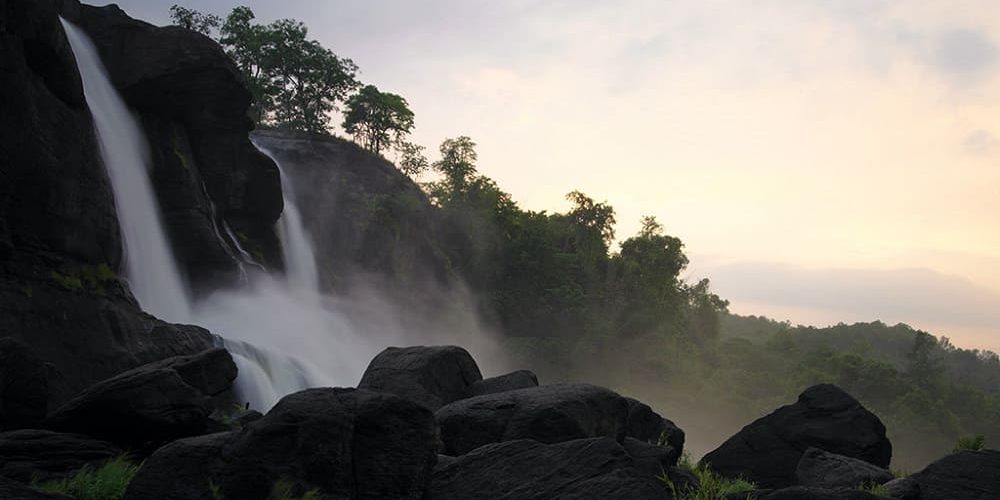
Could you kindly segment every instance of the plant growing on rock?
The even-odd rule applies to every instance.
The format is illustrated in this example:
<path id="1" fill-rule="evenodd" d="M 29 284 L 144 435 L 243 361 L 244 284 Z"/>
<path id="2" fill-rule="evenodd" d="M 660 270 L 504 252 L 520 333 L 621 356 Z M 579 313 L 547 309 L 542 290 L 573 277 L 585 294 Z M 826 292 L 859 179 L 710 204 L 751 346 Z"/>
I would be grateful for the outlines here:
<path id="1" fill-rule="evenodd" d="M 976 435 L 972 436 L 968 436 L 959 438 L 956 443 L 954 450 L 956 452 L 965 450 L 978 451 L 983 449 L 985 445 L 985 437 L 982 435 Z"/>
<path id="2" fill-rule="evenodd" d="M 132 463 L 124 456 L 119 456 L 96 468 L 85 466 L 73 475 L 62 479 L 43 482 L 37 485 L 40 489 L 50 492 L 66 494 L 81 500 L 117 500 L 123 497 L 130 481 L 138 471 L 140 466 Z"/>
<path id="3" fill-rule="evenodd" d="M 734 495 L 745 493 L 748 500 L 751 498 L 751 492 L 756 489 L 756 484 L 740 479 L 728 479 L 712 471 L 707 464 L 694 465 L 688 452 L 684 452 L 677 466 L 692 473 L 698 482 L 697 488 L 685 488 L 675 485 L 666 473 L 661 474 L 658 478 L 673 495 L 676 500 L 725 500 L 736 498 Z"/>

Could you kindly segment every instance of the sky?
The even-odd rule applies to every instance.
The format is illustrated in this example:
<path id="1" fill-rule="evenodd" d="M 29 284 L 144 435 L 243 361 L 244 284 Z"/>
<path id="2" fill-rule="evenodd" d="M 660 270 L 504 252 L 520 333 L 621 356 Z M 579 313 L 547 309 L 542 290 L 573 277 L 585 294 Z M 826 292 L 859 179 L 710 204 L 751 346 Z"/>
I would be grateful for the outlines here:
<path id="1" fill-rule="evenodd" d="M 360 67 L 361 80 L 406 97 L 417 118 L 413 139 L 433 151 L 444 138 L 468 134 L 478 145 L 479 167 L 526 209 L 560 211 L 569 207 L 564 194 L 577 189 L 616 208 L 619 239 L 636 233 L 642 215 L 655 215 L 669 233 L 682 239 L 692 263 L 685 275 L 692 280 L 707 276 L 736 313 L 757 314 L 813 325 L 872 320 L 903 322 L 950 338 L 956 345 L 1000 350 L 1000 4 L 994 0 L 971 1 L 793 0 L 778 1 L 560 0 L 447 1 L 371 0 L 244 0 L 262 22 L 291 17 L 305 22 L 314 38 Z M 134 17 L 165 25 L 173 3 L 224 16 L 236 3 L 223 0 L 123 0 L 118 4 Z"/>

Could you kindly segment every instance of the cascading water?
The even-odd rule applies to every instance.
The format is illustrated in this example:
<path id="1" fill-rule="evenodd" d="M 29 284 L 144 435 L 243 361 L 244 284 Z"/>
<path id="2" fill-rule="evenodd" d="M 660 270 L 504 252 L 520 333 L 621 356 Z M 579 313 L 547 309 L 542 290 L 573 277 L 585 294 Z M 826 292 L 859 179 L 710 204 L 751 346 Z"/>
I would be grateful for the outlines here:
<path id="1" fill-rule="evenodd" d="M 193 304 L 184 286 L 160 222 L 159 213 L 149 177 L 145 140 L 142 131 L 108 78 L 94 46 L 83 32 L 63 19 L 63 25 L 75 54 L 116 201 L 117 214 L 124 237 L 128 281 L 142 308 L 164 319 L 201 325 L 222 337 L 240 370 L 236 385 L 237 396 L 254 408 L 266 411 L 284 395 L 309 387 L 333 385 L 354 386 L 369 361 L 383 346 L 412 342 L 413 324 L 392 314 L 392 305 L 369 296 L 355 302 L 324 296 L 319 292 L 315 253 L 296 204 L 291 182 L 277 159 L 264 150 L 280 167 L 285 207 L 279 225 L 287 273 L 281 279 L 262 273 L 252 273 L 244 287 L 218 291 Z M 241 260 L 252 261 L 224 220 L 218 220 Z M 452 325 L 444 328 L 464 331 L 471 322 L 463 321 L 459 329 Z M 433 338 L 430 343 L 449 342 L 448 338 Z M 437 324 L 421 328 L 426 332 L 438 328 Z"/>
<path id="2" fill-rule="evenodd" d="M 73 24 L 61 19 L 66 34 L 76 59 L 83 84 L 84 93 L 93 118 L 102 156 L 112 185 L 117 213 L 125 249 L 126 276 L 133 293 L 143 309 L 163 319 L 178 322 L 190 321 L 190 302 L 162 227 L 158 207 L 148 175 L 149 158 L 142 130 L 109 80 L 96 49 L 88 37 Z"/>

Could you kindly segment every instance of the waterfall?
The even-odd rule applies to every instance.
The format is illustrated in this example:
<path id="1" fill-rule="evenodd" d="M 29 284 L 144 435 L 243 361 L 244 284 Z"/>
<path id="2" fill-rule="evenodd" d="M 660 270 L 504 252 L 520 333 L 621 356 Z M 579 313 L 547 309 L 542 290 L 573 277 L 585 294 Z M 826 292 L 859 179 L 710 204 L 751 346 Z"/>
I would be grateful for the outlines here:
<path id="1" fill-rule="evenodd" d="M 102 157 L 113 189 L 117 215 L 123 240 L 126 269 L 125 276 L 134 295 L 144 310 L 166 320 L 178 322 L 190 321 L 190 306 L 188 295 L 164 233 L 157 204 L 148 174 L 150 162 L 143 132 L 110 81 L 94 45 L 80 29 L 65 20 L 60 19 L 76 59 L 83 85 L 84 93 L 93 119 Z"/>
<path id="2" fill-rule="evenodd" d="M 279 170 L 281 186 L 284 202 L 284 209 L 278 224 L 288 282 L 291 288 L 306 293 L 317 293 L 319 289 L 317 267 L 312 243 L 303 225 L 301 216 L 296 203 L 296 197 L 290 179 L 273 154 L 255 142 L 255 146 L 272 160 Z"/>

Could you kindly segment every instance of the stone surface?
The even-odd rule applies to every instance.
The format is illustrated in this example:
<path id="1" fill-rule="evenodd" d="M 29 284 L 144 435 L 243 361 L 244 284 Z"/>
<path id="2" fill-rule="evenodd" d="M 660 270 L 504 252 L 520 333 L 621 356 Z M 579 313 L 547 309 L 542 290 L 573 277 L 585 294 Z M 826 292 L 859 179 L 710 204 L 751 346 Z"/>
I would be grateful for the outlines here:
<path id="1" fill-rule="evenodd" d="M 528 370 L 519 370 L 510 373 L 477 381 L 470 385 L 468 392 L 468 397 L 489 394 L 534 387 L 539 386 L 537 376 L 532 372 Z"/>
<path id="2" fill-rule="evenodd" d="M 919 500 L 920 496 L 920 490 L 919 485 L 916 481 L 909 477 L 905 477 L 891 480 L 883 485 L 885 489 L 887 497 L 893 498 L 899 500 Z"/>
<path id="3" fill-rule="evenodd" d="M 994 450 L 970 451 L 966 450 L 946 456 L 930 464 L 926 468 L 910 477 L 919 486 L 920 500 L 943 500 L 948 499 L 983 500 L 1000 498 L 1000 451 Z"/>
<path id="4" fill-rule="evenodd" d="M 531 440 L 518 440 L 488 445 L 436 467 L 428 494 L 428 500 L 505 500 L 594 499 L 624 498 L 641 500 L 670 498 L 665 488 L 654 478 L 635 469 L 633 461 L 625 451 L 615 440 L 607 438 L 577 440 L 555 444 L 546 444 Z"/>
<path id="5" fill-rule="evenodd" d="M 390 347 L 382 351 L 370 362 L 358 386 L 361 389 L 390 393 L 421 404 L 433 410 L 465 397 L 468 393 L 470 385 L 483 379 L 479 369 L 471 355 L 463 348 L 455 346 L 415 346 L 413 347 Z"/>
<path id="6" fill-rule="evenodd" d="M 44 363 L 19 341 L 4 336 L 0 341 L 0 430 L 16 429 L 33 426 L 45 418 L 48 402 L 48 382 L 47 371 Z"/>
<path id="7" fill-rule="evenodd" d="M 462 455 L 487 444 L 520 439 L 532 439 L 545 443 L 555 443 L 578 439 L 606 436 L 620 442 L 624 439 L 628 405 L 624 398 L 610 390 L 586 384 L 555 384 L 464 399 L 443 407 L 436 412 L 445 454 Z"/>
<path id="8" fill-rule="evenodd" d="M 113 444 L 81 435 L 61 433 L 43 430 L 26 429 L 0 433 L 0 475 L 29 484 L 33 480 L 44 480 L 64 476 L 75 471 L 88 464 L 97 464 L 120 455 L 123 451 Z"/>
<path id="9" fill-rule="evenodd" d="M 854 398 L 835 386 L 826 383 L 809 388 L 800 395 L 796 403 L 782 407 L 748 425 L 701 460 L 725 477 L 743 477 L 766 489 L 795 485 L 795 471 L 802 454 L 811 446 L 850 457 L 861 459 L 880 467 L 887 467 L 893 450 L 885 434 L 885 427 L 879 419 L 859 404 Z"/>
<path id="10" fill-rule="evenodd" d="M 215 434 L 178 440 L 158 450 L 148 459 L 130 484 L 125 498 L 130 500 L 183 499 L 209 498 L 209 484 L 215 485 L 224 498 L 265 499 L 273 485 L 280 480 L 291 482 L 299 492 L 318 488 L 323 498 L 383 499 L 422 499 L 437 457 L 433 414 L 424 407 L 393 395 L 353 389 L 311 389 L 284 397 L 265 417 L 248 424 L 242 431 Z"/>
<path id="11" fill-rule="evenodd" d="M 0 476 L 0 498 L 7 500 L 73 500 L 73 497 L 59 494 L 48 493 L 32 488 L 26 484 L 9 479 Z"/>
<path id="12" fill-rule="evenodd" d="M 670 446 L 661 446 L 636 439 L 627 436 L 622 442 L 622 446 L 633 459 L 637 467 L 650 475 L 655 476 L 659 475 L 675 466 L 680 458 L 681 452 Z"/>
<path id="13" fill-rule="evenodd" d="M 663 417 L 646 404 L 633 398 L 626 398 L 628 405 L 628 416 L 626 426 L 626 435 L 642 441 L 656 443 L 662 440 L 668 445 L 674 448 L 678 454 L 682 453 L 685 441 L 685 433 L 670 420 Z"/>
<path id="14" fill-rule="evenodd" d="M 886 483 L 894 478 L 891 472 L 883 468 L 875 466 L 862 460 L 832 453 L 816 448 L 809 448 L 802 456 L 796 468 L 796 474 L 799 484 L 804 486 L 824 488 L 856 488 L 860 486 Z"/>
<path id="15" fill-rule="evenodd" d="M 835 489 L 809 488 L 801 486 L 795 486 L 776 490 L 764 495 L 759 496 L 757 500 L 875 500 L 884 499 L 884 497 L 877 496 L 857 489 Z"/>

